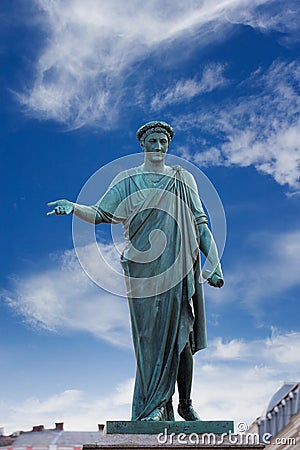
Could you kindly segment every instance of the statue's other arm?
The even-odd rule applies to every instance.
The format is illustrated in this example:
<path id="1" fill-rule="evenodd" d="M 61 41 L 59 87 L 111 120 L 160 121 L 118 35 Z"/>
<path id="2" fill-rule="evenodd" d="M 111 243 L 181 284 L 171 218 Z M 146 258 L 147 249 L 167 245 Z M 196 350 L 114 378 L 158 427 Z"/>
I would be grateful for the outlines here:
<path id="1" fill-rule="evenodd" d="M 203 223 L 198 225 L 199 232 L 200 238 L 200 249 L 209 261 L 212 267 L 212 271 L 211 275 L 208 279 L 209 284 L 215 287 L 222 287 L 224 283 L 223 279 L 223 275 L 219 258 L 218 253 L 217 247 L 211 232 L 207 225 L 208 224 Z"/>
<path id="2" fill-rule="evenodd" d="M 190 190 L 191 200 L 191 205 L 195 219 L 195 221 L 199 231 L 200 245 L 200 249 L 209 261 L 212 268 L 211 272 L 207 279 L 209 284 L 215 287 L 222 287 L 224 283 L 222 271 L 218 253 L 217 247 L 212 234 L 207 224 L 208 222 L 200 200 L 196 183 L 192 175 L 188 171 L 184 171 L 184 181 Z"/>

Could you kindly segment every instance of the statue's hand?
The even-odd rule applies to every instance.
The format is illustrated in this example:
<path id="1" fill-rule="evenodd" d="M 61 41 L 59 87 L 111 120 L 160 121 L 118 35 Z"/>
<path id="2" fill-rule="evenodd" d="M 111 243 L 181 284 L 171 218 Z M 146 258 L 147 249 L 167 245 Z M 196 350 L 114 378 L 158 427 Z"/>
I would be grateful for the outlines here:
<path id="1" fill-rule="evenodd" d="M 71 202 L 63 199 L 64 200 L 59 200 L 52 202 L 48 203 L 47 205 L 54 208 L 53 210 L 47 213 L 47 215 L 54 215 L 52 214 L 61 215 L 66 215 L 72 213 L 74 210 L 74 203 Z"/>
<path id="2" fill-rule="evenodd" d="M 217 287 L 217 288 L 221 288 L 224 284 L 224 282 L 223 278 L 222 278 L 216 274 L 215 274 L 208 278 L 207 280 L 210 286 Z"/>

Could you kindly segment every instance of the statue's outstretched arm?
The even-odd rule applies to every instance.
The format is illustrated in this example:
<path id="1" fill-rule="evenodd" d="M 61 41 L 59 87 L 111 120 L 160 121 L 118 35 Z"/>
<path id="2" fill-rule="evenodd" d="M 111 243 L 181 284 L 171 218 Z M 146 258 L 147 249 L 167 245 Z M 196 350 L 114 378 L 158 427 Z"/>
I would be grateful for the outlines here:
<path id="1" fill-rule="evenodd" d="M 48 206 L 54 208 L 46 215 L 67 215 L 71 213 L 75 214 L 78 217 L 83 220 L 92 224 L 97 224 L 102 221 L 100 215 L 96 206 L 90 206 L 77 204 L 64 199 L 60 200 L 48 203 Z"/>

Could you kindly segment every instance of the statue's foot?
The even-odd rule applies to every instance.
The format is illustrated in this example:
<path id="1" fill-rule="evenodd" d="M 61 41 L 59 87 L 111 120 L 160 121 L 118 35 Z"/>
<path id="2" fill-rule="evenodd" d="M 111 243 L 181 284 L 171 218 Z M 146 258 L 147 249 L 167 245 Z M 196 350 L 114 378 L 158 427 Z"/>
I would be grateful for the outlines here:
<path id="1" fill-rule="evenodd" d="M 165 410 L 163 406 L 155 409 L 154 410 L 151 414 L 146 417 L 141 419 L 143 421 L 164 421 L 165 419 Z"/>
<path id="2" fill-rule="evenodd" d="M 189 398 L 189 400 L 180 400 L 178 407 L 178 413 L 184 420 L 189 421 L 197 421 L 201 420 L 199 416 L 192 406 L 192 402 Z"/>

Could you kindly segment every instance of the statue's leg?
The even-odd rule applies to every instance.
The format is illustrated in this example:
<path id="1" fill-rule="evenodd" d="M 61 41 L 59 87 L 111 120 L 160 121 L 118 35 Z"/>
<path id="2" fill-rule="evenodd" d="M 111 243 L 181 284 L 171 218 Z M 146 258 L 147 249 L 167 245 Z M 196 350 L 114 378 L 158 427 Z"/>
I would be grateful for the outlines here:
<path id="1" fill-rule="evenodd" d="M 184 348 L 180 355 L 180 359 L 177 378 L 178 389 L 179 395 L 179 399 L 178 412 L 181 417 L 188 421 L 193 421 L 200 420 L 199 416 L 192 406 L 191 396 L 191 392 L 193 372 L 193 357 L 189 341 Z"/>
<path id="2" fill-rule="evenodd" d="M 178 390 L 180 399 L 190 399 L 192 383 L 193 371 L 193 357 L 190 346 L 189 341 L 184 348 L 180 355 L 179 365 L 177 378 Z"/>
<path id="3" fill-rule="evenodd" d="M 174 411 L 173 409 L 172 400 L 172 396 L 166 404 L 166 420 L 169 421 L 175 421 Z"/>

